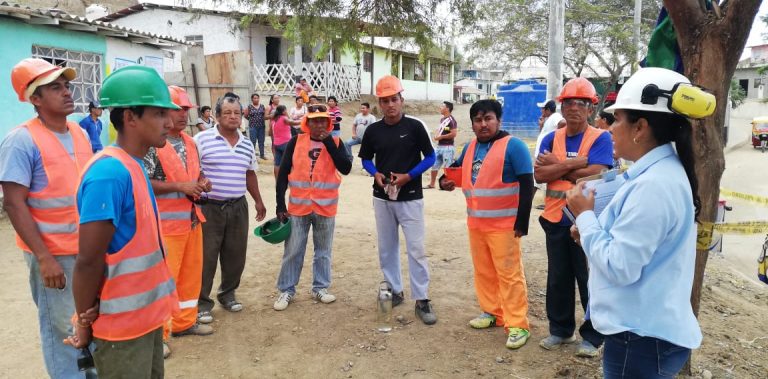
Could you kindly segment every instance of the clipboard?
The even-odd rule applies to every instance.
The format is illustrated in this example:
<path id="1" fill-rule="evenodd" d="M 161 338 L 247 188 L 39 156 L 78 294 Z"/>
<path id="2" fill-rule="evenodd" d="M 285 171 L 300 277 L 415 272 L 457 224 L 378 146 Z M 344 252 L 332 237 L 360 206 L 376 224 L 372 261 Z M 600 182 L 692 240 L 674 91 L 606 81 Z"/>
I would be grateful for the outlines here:
<path id="1" fill-rule="evenodd" d="M 591 189 L 595 191 L 595 201 L 594 212 L 598 217 L 609 203 L 619 188 L 623 185 L 626 180 L 623 174 L 627 169 L 619 169 L 609 170 L 597 175 L 582 178 L 577 180 L 576 184 L 585 183 L 584 192 L 585 197 Z"/>

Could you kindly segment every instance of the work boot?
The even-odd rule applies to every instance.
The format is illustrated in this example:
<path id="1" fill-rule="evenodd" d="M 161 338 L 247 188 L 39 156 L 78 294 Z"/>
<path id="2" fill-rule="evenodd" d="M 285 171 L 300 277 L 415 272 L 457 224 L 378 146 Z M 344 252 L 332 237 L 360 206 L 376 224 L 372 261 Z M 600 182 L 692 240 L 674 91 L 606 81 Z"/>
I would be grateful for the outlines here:
<path id="1" fill-rule="evenodd" d="M 598 348 L 593 345 L 589 342 L 584 339 L 579 346 L 575 355 L 579 357 L 594 358 L 598 356 Z"/>
<path id="2" fill-rule="evenodd" d="M 421 319 L 424 324 L 428 325 L 432 325 L 437 322 L 437 318 L 428 299 L 423 300 L 416 300 L 415 310 L 416 316 Z"/>
<path id="3" fill-rule="evenodd" d="M 392 294 L 392 306 L 394 307 L 400 305 L 404 300 L 404 294 L 401 290 L 401 292 Z"/>
<path id="4" fill-rule="evenodd" d="M 180 337 L 190 335 L 205 336 L 213 334 L 214 330 L 210 325 L 206 325 L 197 323 L 191 327 L 185 330 L 178 332 L 173 332 L 172 335 L 174 337 Z"/>
<path id="5" fill-rule="evenodd" d="M 566 338 L 553 335 L 551 335 L 540 341 L 539 346 L 547 350 L 553 350 L 558 349 L 560 345 L 565 344 L 571 344 L 577 341 L 575 336 L 571 336 Z"/>

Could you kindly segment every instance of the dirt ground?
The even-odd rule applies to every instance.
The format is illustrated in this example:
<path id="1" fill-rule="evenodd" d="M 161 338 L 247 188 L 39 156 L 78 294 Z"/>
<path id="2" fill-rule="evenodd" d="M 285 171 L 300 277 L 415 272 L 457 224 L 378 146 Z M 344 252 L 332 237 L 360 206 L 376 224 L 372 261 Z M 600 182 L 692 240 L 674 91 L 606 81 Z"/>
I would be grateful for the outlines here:
<path id="1" fill-rule="evenodd" d="M 425 191 L 426 244 L 431 268 L 430 296 L 440 321 L 434 326 L 424 326 L 414 315 L 412 299 L 394 309 L 394 316 L 403 316 L 392 332 L 386 334 L 375 331 L 375 298 L 380 276 L 370 187 L 372 179 L 363 173 L 357 158 L 351 174 L 343 179 L 334 245 L 332 290 L 339 300 L 326 306 L 310 299 L 311 259 L 307 258 L 296 301 L 281 313 L 271 309 L 277 294 L 275 286 L 283 248 L 250 236 L 248 262 L 238 294 L 246 309 L 236 315 L 215 307 L 214 335 L 206 337 L 182 337 L 171 340 L 173 356 L 165 362 L 168 378 L 252 378 L 271 377 L 356 378 L 433 377 L 601 378 L 601 360 L 574 358 L 575 346 L 567 346 L 558 351 L 544 351 L 537 343 L 548 334 L 545 310 L 546 258 L 543 233 L 537 221 L 540 210 L 532 213 L 530 233 L 523 241 L 523 256 L 527 281 L 532 336 L 528 344 L 516 352 L 504 348 L 505 337 L 501 328 L 480 331 L 471 329 L 466 322 L 479 313 L 473 287 L 471 262 L 466 234 L 464 201 L 461 192 Z M 725 252 L 709 259 L 700 320 L 705 338 L 702 347 L 693 354 L 693 376 L 724 378 L 768 378 L 766 358 L 768 335 L 762 332 L 768 323 L 768 287 L 753 280 L 757 253 L 762 237 L 736 239 L 726 236 Z M 45 376 L 40 349 L 36 310 L 28 292 L 27 271 L 23 258 L 13 243 L 13 229 L 7 220 L 0 222 L 0 252 L 7 260 L 0 268 L 0 289 L 5 305 L 5 326 L 0 333 L 0 378 L 41 378 Z M 743 147 L 728 155 L 728 164 L 738 168 L 738 173 L 727 172 L 723 186 L 736 189 L 756 172 L 765 172 L 766 156 Z M 259 180 L 270 218 L 274 213 L 274 183 L 269 162 L 260 168 Z M 469 140 L 468 106 L 460 106 L 455 110 L 461 130 L 459 143 Z M 437 105 L 419 104 L 417 115 L 432 127 L 438 122 Z M 754 208 L 748 203 L 732 202 L 736 210 L 728 215 L 730 220 L 747 219 Z M 768 192 L 764 178 L 753 190 L 764 195 Z M 356 106 L 345 105 L 345 116 L 349 115 Z M 343 123 L 345 136 L 350 135 L 348 123 Z M 750 257 L 733 261 L 730 256 Z M 407 282 L 406 263 L 402 270 Z"/>

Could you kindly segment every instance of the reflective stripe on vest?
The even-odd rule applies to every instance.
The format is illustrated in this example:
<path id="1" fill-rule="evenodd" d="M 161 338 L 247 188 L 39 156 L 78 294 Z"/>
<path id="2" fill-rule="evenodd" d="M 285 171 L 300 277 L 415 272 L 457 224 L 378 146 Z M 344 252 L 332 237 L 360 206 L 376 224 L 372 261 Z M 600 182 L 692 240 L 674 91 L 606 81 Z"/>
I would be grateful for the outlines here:
<path id="1" fill-rule="evenodd" d="M 341 178 L 329 153 L 323 144 L 313 168 L 308 153 L 312 147 L 309 134 L 305 133 L 298 136 L 292 158 L 292 167 L 288 177 L 289 181 L 290 195 L 288 205 L 288 211 L 291 215 L 304 216 L 314 212 L 325 217 L 332 217 L 336 215 L 338 200 L 338 191 L 341 182 Z M 339 146 L 339 139 L 334 137 L 334 143 Z"/>
<path id="2" fill-rule="evenodd" d="M 476 138 L 471 141 L 464 156 L 462 164 L 462 189 L 466 199 L 467 209 L 467 224 L 469 229 L 481 229 L 485 231 L 506 231 L 513 230 L 518 210 L 519 198 L 519 183 L 504 183 L 502 179 L 504 163 L 507 147 L 513 137 L 507 136 L 493 142 L 481 165 L 476 177 L 475 183 L 472 183 L 472 169 L 477 143 Z"/>
<path id="3" fill-rule="evenodd" d="M 566 204 L 566 192 L 574 186 L 572 182 L 564 180 L 557 180 L 547 183 L 547 189 L 545 193 L 545 209 L 541 216 L 552 223 L 557 223 L 561 221 L 563 216 L 562 211 Z M 588 157 L 589 151 L 596 140 L 605 131 L 588 126 L 584 133 L 580 146 L 577 153 L 577 157 Z M 566 128 L 562 128 L 555 131 L 553 142 L 552 154 L 561 161 L 565 161 L 567 157 L 566 144 Z"/>
<path id="4" fill-rule="evenodd" d="M 100 304 L 100 314 L 92 326 L 94 337 L 109 341 L 123 341 L 137 338 L 157 329 L 166 323 L 174 312 L 179 311 L 179 303 L 174 283 L 164 258 L 160 238 L 159 222 L 149 190 L 145 172 L 139 164 L 123 150 L 114 146 L 109 146 L 95 156 L 89 165 L 102 157 L 112 157 L 118 160 L 130 173 L 136 216 L 136 230 L 133 236 L 122 249 L 105 257 L 106 262 L 104 276 L 99 294 Z"/>
<path id="5" fill-rule="evenodd" d="M 66 122 L 73 145 L 73 157 L 69 154 L 55 134 L 45 127 L 38 117 L 27 121 L 19 127 L 26 128 L 40 153 L 42 166 L 48 183 L 41 191 L 28 193 L 26 203 L 43 241 L 52 255 L 72 255 L 78 253 L 78 240 L 79 218 L 76 206 L 76 194 L 81 172 L 93 154 L 89 140 L 78 124 Z M 27 244 L 16 234 L 16 243 L 24 251 L 31 251 Z"/>
<path id="6" fill-rule="evenodd" d="M 192 213 L 193 209 L 200 222 L 206 221 L 201 210 L 181 192 L 172 192 L 156 196 L 161 222 L 163 235 L 178 235 L 185 234 L 191 231 Z M 166 176 L 167 183 L 198 181 L 200 172 L 200 166 L 197 148 L 194 140 L 182 131 L 180 135 L 184 143 L 186 151 L 186 161 L 182 162 L 172 143 L 167 143 L 164 147 L 156 149 L 158 159 Z"/>
<path id="7" fill-rule="evenodd" d="M 553 190 L 548 188 L 545 193 L 545 196 L 548 197 L 556 199 L 565 199 L 566 197 L 566 192 L 564 191 L 559 191 Z"/>
<path id="8" fill-rule="evenodd" d="M 99 310 L 100 316 L 135 311 L 139 310 L 152 303 L 170 295 L 175 292 L 175 285 L 173 279 L 169 279 L 148 291 L 133 295 L 106 300 L 101 300 L 99 304 Z"/>

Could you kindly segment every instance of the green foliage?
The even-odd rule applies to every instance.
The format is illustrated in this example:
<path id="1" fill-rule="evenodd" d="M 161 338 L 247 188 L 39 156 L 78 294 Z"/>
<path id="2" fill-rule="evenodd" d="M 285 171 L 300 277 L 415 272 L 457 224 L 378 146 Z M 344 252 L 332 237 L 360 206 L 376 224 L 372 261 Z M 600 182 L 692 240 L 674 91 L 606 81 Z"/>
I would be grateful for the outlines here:
<path id="1" fill-rule="evenodd" d="M 252 5 L 254 9 L 269 9 L 268 21 L 288 39 L 297 44 L 305 46 L 320 47 L 317 56 L 325 56 L 331 48 L 341 47 L 353 51 L 361 52 L 370 42 L 370 37 L 392 37 L 396 40 L 409 40 L 420 48 L 422 60 L 427 54 L 432 55 L 436 45 L 445 45 L 452 33 L 460 31 L 453 28 L 454 24 L 449 17 L 435 17 L 435 9 L 449 7 L 451 16 L 461 20 L 472 20 L 476 2 L 469 0 L 306 0 L 239 0 L 243 3 Z M 254 19 L 245 16 L 241 23 L 248 24 Z"/>
<path id="2" fill-rule="evenodd" d="M 633 22 L 634 0 L 567 0 L 565 8 L 565 63 L 569 76 L 589 75 L 596 76 L 598 71 L 607 72 L 616 79 L 631 62 L 637 51 L 633 42 Z M 546 65 L 548 40 L 549 0 L 487 0 L 478 11 L 478 19 L 484 20 L 475 28 L 480 32 L 473 40 L 472 56 L 476 59 L 508 68 L 518 67 L 524 60 L 533 57 Z M 643 2 L 640 42 L 647 41 L 660 8 L 660 0 L 647 0 Z"/>
<path id="3" fill-rule="evenodd" d="M 732 78 L 730 84 L 730 90 L 729 90 L 732 108 L 736 108 L 742 104 L 743 104 L 746 98 L 746 93 L 737 80 Z"/>

